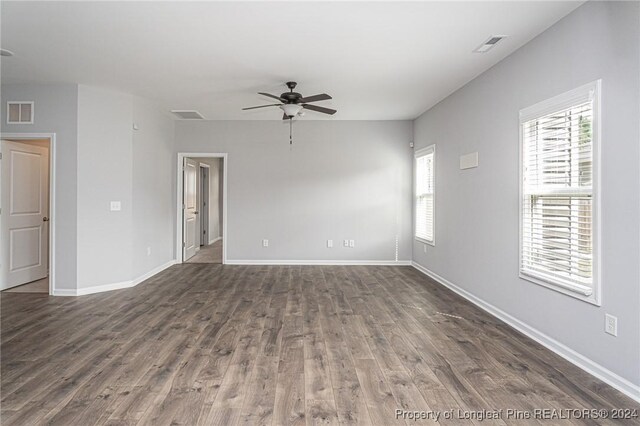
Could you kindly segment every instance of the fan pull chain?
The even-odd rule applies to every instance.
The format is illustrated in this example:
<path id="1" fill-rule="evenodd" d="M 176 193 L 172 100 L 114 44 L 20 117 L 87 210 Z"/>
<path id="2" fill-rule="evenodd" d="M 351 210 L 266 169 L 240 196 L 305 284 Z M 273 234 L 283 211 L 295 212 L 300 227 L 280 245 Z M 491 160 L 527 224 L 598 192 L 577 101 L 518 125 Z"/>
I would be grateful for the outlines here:
<path id="1" fill-rule="evenodd" d="M 292 145 L 292 119 L 291 117 L 289 118 L 290 124 L 290 145 Z"/>

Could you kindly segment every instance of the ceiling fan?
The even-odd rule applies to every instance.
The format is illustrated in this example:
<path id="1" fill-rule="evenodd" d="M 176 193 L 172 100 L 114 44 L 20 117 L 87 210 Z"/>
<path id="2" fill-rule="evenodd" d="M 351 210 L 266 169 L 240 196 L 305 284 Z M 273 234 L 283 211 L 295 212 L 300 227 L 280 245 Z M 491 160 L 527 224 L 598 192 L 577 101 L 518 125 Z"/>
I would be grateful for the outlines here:
<path id="1" fill-rule="evenodd" d="M 310 102 L 314 102 L 333 99 L 327 94 L 321 94 L 305 97 L 301 94 L 293 91 L 298 84 L 295 82 L 287 82 L 286 85 L 291 91 L 283 93 L 279 96 L 261 92 L 258 94 L 278 100 L 280 103 L 243 108 L 243 110 L 249 110 L 276 106 L 283 110 L 283 120 L 292 119 L 301 113 L 303 109 L 309 110 L 331 115 L 336 114 L 336 110 L 309 104 Z"/>

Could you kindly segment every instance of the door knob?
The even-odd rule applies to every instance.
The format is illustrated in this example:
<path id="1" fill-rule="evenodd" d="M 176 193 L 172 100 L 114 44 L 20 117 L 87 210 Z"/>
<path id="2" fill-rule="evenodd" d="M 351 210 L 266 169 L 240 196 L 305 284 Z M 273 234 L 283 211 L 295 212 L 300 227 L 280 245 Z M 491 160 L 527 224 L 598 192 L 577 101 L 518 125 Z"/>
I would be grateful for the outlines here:
<path id="1" fill-rule="evenodd" d="M 48 222 L 49 220 L 49 218 L 47 217 L 43 217 L 43 222 Z"/>

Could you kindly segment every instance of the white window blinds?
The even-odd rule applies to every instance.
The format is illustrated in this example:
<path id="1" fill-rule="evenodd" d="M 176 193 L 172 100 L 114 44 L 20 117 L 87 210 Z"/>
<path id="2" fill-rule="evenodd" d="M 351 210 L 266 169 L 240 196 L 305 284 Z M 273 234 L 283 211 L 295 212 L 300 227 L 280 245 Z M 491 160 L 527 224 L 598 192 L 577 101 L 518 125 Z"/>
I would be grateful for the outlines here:
<path id="1" fill-rule="evenodd" d="M 432 244 L 434 243 L 434 215 L 435 193 L 435 181 L 434 177 L 435 171 L 435 147 L 434 145 L 416 152 L 416 180 L 415 184 L 416 198 L 415 203 L 416 207 L 415 218 L 416 216 L 415 233 L 415 237 Z"/>
<path id="2" fill-rule="evenodd" d="M 577 97 L 575 92 L 566 99 L 558 98 L 554 109 L 553 103 L 547 102 L 539 113 L 521 117 L 522 147 L 522 192 L 521 209 L 522 219 L 521 234 L 520 269 L 521 273 L 588 297 L 594 294 L 594 143 L 594 91 L 585 89 L 584 95 Z"/>

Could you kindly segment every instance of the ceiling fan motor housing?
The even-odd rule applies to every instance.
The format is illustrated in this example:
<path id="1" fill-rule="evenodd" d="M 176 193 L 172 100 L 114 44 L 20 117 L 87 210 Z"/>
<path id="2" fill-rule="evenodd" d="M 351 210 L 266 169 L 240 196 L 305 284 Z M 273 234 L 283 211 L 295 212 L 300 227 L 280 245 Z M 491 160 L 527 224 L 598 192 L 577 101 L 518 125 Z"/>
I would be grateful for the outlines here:
<path id="1" fill-rule="evenodd" d="M 286 85 L 290 90 L 290 92 L 286 92 L 281 94 L 280 97 L 285 103 L 293 104 L 297 104 L 302 97 L 303 96 L 299 93 L 293 91 L 297 85 L 297 83 L 292 81 L 290 81 L 286 83 Z"/>
<path id="2" fill-rule="evenodd" d="M 297 104 L 302 97 L 301 93 L 294 92 L 286 92 L 280 95 L 280 96 L 286 103 L 290 103 Z"/>

